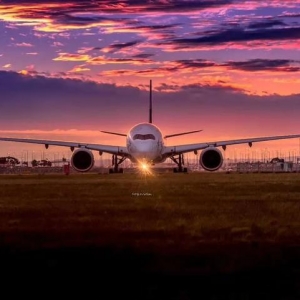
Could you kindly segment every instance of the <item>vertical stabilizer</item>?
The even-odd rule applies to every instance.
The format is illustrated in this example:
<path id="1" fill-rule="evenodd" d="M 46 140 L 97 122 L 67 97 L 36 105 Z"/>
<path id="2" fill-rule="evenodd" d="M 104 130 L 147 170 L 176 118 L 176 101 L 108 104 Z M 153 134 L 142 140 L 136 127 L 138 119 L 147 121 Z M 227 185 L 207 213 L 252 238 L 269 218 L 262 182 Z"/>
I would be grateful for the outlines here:
<path id="1" fill-rule="evenodd" d="M 150 100 L 149 107 L 149 123 L 152 123 L 152 80 L 150 80 L 150 95 L 149 102 Z"/>

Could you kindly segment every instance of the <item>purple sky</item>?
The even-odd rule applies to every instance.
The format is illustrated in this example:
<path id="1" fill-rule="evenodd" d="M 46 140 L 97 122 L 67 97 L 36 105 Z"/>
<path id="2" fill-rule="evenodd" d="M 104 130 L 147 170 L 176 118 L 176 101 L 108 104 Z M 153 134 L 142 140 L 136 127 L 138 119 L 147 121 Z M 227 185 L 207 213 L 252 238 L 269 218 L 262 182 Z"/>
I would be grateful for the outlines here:
<path id="1" fill-rule="evenodd" d="M 166 134 L 203 128 L 203 133 L 174 139 L 170 143 L 180 144 L 222 139 L 284 134 L 295 134 L 300 132 L 300 52 L 300 1 L 249 1 L 227 0 L 185 1 L 181 0 L 144 1 L 0 1 L 0 132 L 1 136 L 11 136 L 75 140 L 104 143 L 123 144 L 125 139 L 101 134 L 99 130 L 127 132 L 135 123 L 147 121 L 149 79 L 153 79 L 154 93 L 154 121 Z M 298 140 L 257 144 L 259 148 L 263 147 L 289 149 L 298 148 Z M 18 150 L 19 145 L 0 142 L 0 154 Z M 22 149 L 39 149 L 30 145 L 22 145 Z"/>

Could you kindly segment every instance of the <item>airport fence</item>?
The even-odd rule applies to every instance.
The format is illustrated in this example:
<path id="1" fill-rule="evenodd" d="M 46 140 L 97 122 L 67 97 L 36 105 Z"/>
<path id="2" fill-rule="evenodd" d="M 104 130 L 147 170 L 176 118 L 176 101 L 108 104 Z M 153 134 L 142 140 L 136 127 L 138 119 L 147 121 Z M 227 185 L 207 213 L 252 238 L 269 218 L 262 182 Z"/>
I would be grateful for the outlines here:
<path id="1" fill-rule="evenodd" d="M 261 173 L 266 172 L 271 173 L 271 172 L 275 173 L 284 172 L 300 172 L 300 164 L 298 163 L 289 162 L 279 163 L 265 163 L 257 162 L 255 163 L 237 163 L 236 167 L 236 171 L 240 173 L 244 173 L 246 172 L 248 173 L 252 172 Z"/>

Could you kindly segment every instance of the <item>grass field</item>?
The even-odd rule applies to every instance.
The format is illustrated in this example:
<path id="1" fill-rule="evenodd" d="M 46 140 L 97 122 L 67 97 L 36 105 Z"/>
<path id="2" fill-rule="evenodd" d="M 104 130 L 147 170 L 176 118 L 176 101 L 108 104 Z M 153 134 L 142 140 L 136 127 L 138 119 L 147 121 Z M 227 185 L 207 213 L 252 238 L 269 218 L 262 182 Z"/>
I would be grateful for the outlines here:
<path id="1" fill-rule="evenodd" d="M 44 274 L 64 274 L 71 277 L 74 273 L 86 274 L 95 271 L 107 278 L 142 278 L 148 278 L 133 295 L 143 299 L 191 299 L 200 295 L 199 280 L 202 284 L 201 291 L 211 293 L 203 299 L 253 299 L 263 296 L 279 299 L 300 299 L 300 174 L 252 174 L 197 173 L 191 174 L 157 174 L 150 176 L 135 174 L 122 174 L 108 175 L 90 174 L 66 176 L 62 175 L 22 175 L 0 176 L 0 245 L 2 269 L 20 274 L 29 268 Z M 134 292 L 127 285 L 127 292 Z M 170 278 L 172 285 L 166 283 Z"/>

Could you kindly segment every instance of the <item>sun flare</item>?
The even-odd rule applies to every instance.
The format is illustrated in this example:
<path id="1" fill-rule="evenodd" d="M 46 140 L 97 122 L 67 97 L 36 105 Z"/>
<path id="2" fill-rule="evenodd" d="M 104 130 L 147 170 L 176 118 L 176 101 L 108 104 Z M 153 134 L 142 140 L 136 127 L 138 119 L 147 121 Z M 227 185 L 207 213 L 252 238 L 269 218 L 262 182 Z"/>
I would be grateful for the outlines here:
<path id="1" fill-rule="evenodd" d="M 145 171 L 148 171 L 149 169 L 148 165 L 146 163 L 142 163 L 141 165 L 141 169 Z"/>
<path id="2" fill-rule="evenodd" d="M 153 175 L 150 165 L 146 162 L 142 161 L 144 162 L 139 162 L 138 165 L 138 169 L 141 171 L 139 172 L 145 175 Z"/>

